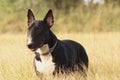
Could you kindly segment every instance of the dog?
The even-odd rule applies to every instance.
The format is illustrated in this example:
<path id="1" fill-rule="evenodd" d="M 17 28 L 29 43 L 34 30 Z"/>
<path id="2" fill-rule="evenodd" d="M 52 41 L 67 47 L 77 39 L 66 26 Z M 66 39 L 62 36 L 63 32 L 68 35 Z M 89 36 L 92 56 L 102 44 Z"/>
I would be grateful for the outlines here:
<path id="1" fill-rule="evenodd" d="M 54 23 L 54 17 L 51 9 L 49 9 L 46 15 L 43 20 L 36 20 L 34 15 L 31 9 L 28 9 L 28 13 L 27 16 L 28 20 L 27 39 L 27 46 L 31 51 L 35 53 L 34 63 L 36 72 L 37 74 L 39 73 L 44 75 L 51 74 L 55 74 L 61 72 L 70 73 L 68 72 L 75 71 L 77 66 L 79 68 L 77 69 L 81 72 L 87 73 L 86 72 L 86 71 L 88 68 L 88 62 L 89 64 L 88 57 L 86 51 L 82 45 L 72 40 L 59 40 L 54 33 L 50 30 Z"/>

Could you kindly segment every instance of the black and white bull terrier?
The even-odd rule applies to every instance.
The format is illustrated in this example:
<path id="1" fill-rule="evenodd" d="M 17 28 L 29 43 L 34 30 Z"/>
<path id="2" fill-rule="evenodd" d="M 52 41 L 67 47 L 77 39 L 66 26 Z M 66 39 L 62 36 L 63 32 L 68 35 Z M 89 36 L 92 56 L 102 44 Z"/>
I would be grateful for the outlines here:
<path id="1" fill-rule="evenodd" d="M 77 66 L 79 71 L 83 72 L 87 72 L 86 71 L 88 67 L 88 57 L 85 50 L 82 45 L 74 41 L 70 40 L 61 40 L 57 39 L 56 35 L 50 30 L 54 22 L 54 17 L 51 9 L 49 10 L 43 20 L 36 20 L 34 15 L 32 11 L 29 8 L 28 11 L 28 15 L 27 13 L 28 23 L 27 40 L 27 45 L 29 49 L 35 53 L 34 63 L 35 67 L 37 73 L 46 74 L 53 74 L 61 72 L 69 72 L 77 70 L 74 68 Z M 84 68 L 85 67 L 87 68 Z"/>

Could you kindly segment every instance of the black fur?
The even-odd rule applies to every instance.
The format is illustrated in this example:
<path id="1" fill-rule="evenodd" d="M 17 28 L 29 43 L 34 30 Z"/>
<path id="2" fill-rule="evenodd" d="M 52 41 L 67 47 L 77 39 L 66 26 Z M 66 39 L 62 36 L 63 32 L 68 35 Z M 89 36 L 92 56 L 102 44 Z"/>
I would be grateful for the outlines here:
<path id="1" fill-rule="evenodd" d="M 55 63 L 56 69 L 55 67 L 55 72 L 59 72 L 59 69 L 62 69 L 64 71 L 72 71 L 70 70 L 74 71 L 75 70 L 75 66 L 76 66 L 80 69 L 79 70 L 83 72 L 83 71 L 87 70 L 88 66 L 88 57 L 85 50 L 82 45 L 74 41 L 70 40 L 62 40 L 62 41 L 58 39 L 57 38 L 54 34 L 50 29 L 52 26 L 54 22 L 54 18 L 52 13 L 52 9 L 51 11 L 50 9 L 43 20 L 35 20 L 35 18 L 31 10 L 29 8 L 28 13 L 28 38 L 31 38 L 31 43 L 29 43 L 27 44 L 28 48 L 32 49 L 34 51 L 39 48 L 43 46 L 44 44 L 48 44 L 50 48 L 56 43 L 57 40 L 57 44 L 55 48 L 51 54 L 52 54 L 53 62 Z M 87 68 L 85 69 L 84 67 L 83 69 L 83 65 Z"/>

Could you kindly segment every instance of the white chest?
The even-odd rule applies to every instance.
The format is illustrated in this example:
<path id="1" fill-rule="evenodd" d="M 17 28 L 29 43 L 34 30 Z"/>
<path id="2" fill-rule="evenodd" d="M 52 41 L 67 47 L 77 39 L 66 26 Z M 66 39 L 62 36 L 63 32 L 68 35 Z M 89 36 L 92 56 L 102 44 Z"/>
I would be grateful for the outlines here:
<path id="1" fill-rule="evenodd" d="M 39 72 L 47 75 L 48 74 L 52 74 L 53 73 L 55 69 L 55 65 L 52 60 L 52 56 L 50 52 L 48 55 L 40 55 L 41 61 L 37 61 L 35 58 L 35 66 L 37 71 Z M 48 46 L 44 47 L 44 48 L 42 51 L 40 48 L 38 52 L 41 54 L 43 54 L 40 52 L 46 52 L 44 51 L 49 50 Z M 46 48 L 46 49 L 45 50 L 45 48 Z"/>

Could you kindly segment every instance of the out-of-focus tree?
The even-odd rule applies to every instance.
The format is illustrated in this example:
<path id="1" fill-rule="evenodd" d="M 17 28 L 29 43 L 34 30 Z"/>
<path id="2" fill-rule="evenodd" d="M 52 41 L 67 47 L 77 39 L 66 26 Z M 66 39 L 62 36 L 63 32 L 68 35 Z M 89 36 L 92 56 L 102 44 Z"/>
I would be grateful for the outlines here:
<path id="1" fill-rule="evenodd" d="M 63 10 L 67 13 L 68 13 L 70 9 L 74 9 L 75 8 L 83 2 L 83 0 L 44 0 L 50 4 L 52 4 L 52 5 L 54 8 Z"/>
<path id="2" fill-rule="evenodd" d="M 112 3 L 116 3 L 120 5 L 120 0 L 106 0 L 107 3 L 112 2 Z"/>

